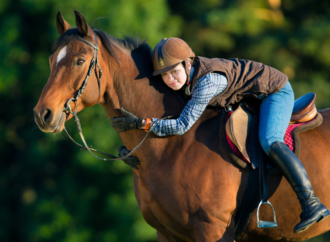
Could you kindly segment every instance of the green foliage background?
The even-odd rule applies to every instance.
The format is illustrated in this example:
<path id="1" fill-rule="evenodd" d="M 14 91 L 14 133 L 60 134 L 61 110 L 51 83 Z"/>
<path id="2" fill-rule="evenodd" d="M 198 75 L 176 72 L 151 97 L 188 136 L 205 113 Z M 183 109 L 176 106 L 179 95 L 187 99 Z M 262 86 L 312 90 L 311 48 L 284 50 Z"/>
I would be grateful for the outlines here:
<path id="1" fill-rule="evenodd" d="M 120 162 L 104 163 L 83 152 L 78 153 L 78 149 L 62 133 L 57 135 L 41 133 L 34 122 L 32 111 L 49 76 L 48 57 L 53 53 L 52 45 L 58 36 L 55 24 L 56 13 L 60 10 L 65 19 L 74 27 L 75 23 L 73 9 L 83 13 L 89 23 L 119 38 L 125 34 L 137 35 L 148 40 L 152 48 L 161 38 L 174 36 L 181 37 L 189 43 L 197 55 L 211 57 L 252 59 L 274 67 L 288 75 L 295 91 L 296 97 L 312 91 L 317 93 L 317 105 L 319 109 L 329 107 L 330 83 L 329 73 L 330 61 L 330 5 L 329 1 L 257 0 L 108 0 L 55 0 L 0 0 L 0 7 L 0 155 L 0 241 L 24 241 L 28 242 L 51 241 L 77 242 L 92 241 L 102 242 L 109 241 L 156 241 L 155 230 L 146 224 L 143 219 L 134 196 L 131 169 Z M 80 115 L 84 131 L 88 142 L 99 149 L 115 154 L 121 143 L 115 132 L 111 128 L 107 117 L 101 107 L 96 106 L 83 111 Z M 68 127 L 75 138 L 79 139 L 73 121 L 68 121 Z M 325 234 L 308 241 L 319 242 L 329 240 L 330 234 Z"/>

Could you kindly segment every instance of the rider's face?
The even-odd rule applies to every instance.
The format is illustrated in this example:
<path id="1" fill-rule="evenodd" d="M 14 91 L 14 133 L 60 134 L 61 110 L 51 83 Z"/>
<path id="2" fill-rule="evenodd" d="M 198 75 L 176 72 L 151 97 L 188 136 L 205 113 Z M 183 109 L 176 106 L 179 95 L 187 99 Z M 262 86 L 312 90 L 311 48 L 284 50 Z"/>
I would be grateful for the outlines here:
<path id="1" fill-rule="evenodd" d="M 185 83 L 187 79 L 187 77 L 184 66 L 181 64 L 179 64 L 179 65 L 172 69 L 168 71 L 161 74 L 163 80 L 167 86 L 174 90 L 179 90 Z M 189 71 L 191 67 L 191 66 L 189 63 L 188 65 Z"/>

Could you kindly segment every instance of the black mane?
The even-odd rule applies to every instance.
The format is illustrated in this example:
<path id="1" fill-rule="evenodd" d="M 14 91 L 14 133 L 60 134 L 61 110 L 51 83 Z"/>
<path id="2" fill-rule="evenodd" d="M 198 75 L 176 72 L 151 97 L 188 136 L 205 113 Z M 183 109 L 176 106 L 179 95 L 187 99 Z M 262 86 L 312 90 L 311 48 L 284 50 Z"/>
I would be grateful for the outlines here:
<path id="1" fill-rule="evenodd" d="M 112 36 L 96 28 L 93 28 L 93 30 L 97 36 L 101 39 L 102 43 L 110 54 L 116 58 L 117 61 L 119 59 L 118 58 L 114 50 L 113 43 L 114 42 L 118 44 L 120 46 L 130 51 L 133 51 L 139 49 L 139 52 L 143 51 L 144 52 L 151 58 L 151 49 L 149 45 L 147 43 L 145 39 L 140 39 L 139 37 L 125 36 L 124 39 L 119 39 Z M 55 50 L 62 46 L 66 45 L 77 39 L 78 37 L 82 38 L 83 37 L 80 33 L 77 28 L 73 28 L 68 30 L 58 38 L 55 42 L 53 46 L 54 51 Z"/>

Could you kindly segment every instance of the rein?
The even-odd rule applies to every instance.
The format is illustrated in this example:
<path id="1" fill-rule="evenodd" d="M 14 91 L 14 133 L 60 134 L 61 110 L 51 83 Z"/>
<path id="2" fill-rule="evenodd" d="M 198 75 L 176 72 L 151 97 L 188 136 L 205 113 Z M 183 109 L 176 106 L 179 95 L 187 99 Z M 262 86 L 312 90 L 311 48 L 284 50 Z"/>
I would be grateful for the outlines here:
<path id="1" fill-rule="evenodd" d="M 95 41 L 95 45 L 84 39 L 80 38 L 77 39 L 81 41 L 94 48 L 94 55 L 91 61 L 89 69 L 86 77 L 84 81 L 78 91 L 75 97 L 70 99 L 66 102 L 66 106 L 63 110 L 63 112 L 68 112 L 72 114 L 77 126 L 79 134 L 84 145 L 80 144 L 73 139 L 68 132 L 64 125 L 64 129 L 69 138 L 78 146 L 81 147 L 80 151 L 84 150 L 88 150 L 92 155 L 98 159 L 105 161 L 111 161 L 122 160 L 132 155 L 142 144 L 145 140 L 155 124 L 162 120 L 172 118 L 173 116 L 166 117 L 156 120 L 152 125 L 144 137 L 138 145 L 131 151 L 127 154 L 123 156 L 119 156 L 119 157 L 106 153 L 94 149 L 87 145 L 86 141 L 82 132 L 82 128 L 79 119 L 77 115 L 78 107 L 78 99 L 82 94 L 87 83 L 88 78 L 91 74 L 96 64 L 97 64 L 99 71 L 99 78 L 96 73 L 96 76 L 98 80 L 99 89 L 99 93 L 98 102 L 100 98 L 101 88 L 101 81 L 102 71 L 99 65 L 98 60 L 98 56 L 97 52 L 99 49 L 97 43 L 97 37 L 94 32 Z M 70 104 L 70 100 L 71 101 L 75 102 L 77 107 L 75 111 L 72 111 Z M 102 158 L 97 156 L 93 152 L 101 154 L 111 158 Z"/>

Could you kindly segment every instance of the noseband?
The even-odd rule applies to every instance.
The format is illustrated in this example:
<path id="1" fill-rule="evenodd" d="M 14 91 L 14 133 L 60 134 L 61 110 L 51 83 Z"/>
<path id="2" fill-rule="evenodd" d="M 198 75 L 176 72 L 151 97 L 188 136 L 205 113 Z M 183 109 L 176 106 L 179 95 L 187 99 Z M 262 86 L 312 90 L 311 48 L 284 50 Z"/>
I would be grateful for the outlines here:
<path id="1" fill-rule="evenodd" d="M 99 151 L 88 146 L 83 135 L 81 126 L 80 121 L 77 115 L 78 107 L 78 99 L 82 94 L 87 83 L 88 78 L 91 74 L 96 64 L 99 70 L 99 78 L 96 73 L 96 76 L 98 80 L 99 89 L 99 93 L 98 102 L 100 98 L 101 88 L 101 81 L 102 71 L 99 65 L 98 58 L 98 50 L 99 50 L 97 42 L 97 37 L 94 32 L 95 41 L 95 45 L 84 39 L 79 37 L 77 39 L 81 41 L 94 48 L 94 55 L 91 61 L 87 75 L 85 79 L 74 98 L 70 98 L 66 103 L 63 112 L 67 113 L 68 112 L 72 114 L 77 126 L 79 134 L 84 145 L 82 145 L 75 141 L 69 134 L 65 126 L 64 125 L 64 129 L 68 136 L 77 146 L 81 147 L 81 150 L 88 150 L 92 155 L 98 159 L 105 161 L 112 161 L 121 160 L 125 159 L 135 152 L 142 144 L 148 135 L 151 131 L 151 127 L 145 136 L 139 144 L 131 151 L 127 154 L 123 156 L 119 157 Z M 70 103 L 72 101 L 76 103 L 76 110 L 73 112 Z M 101 154 L 105 156 L 110 157 L 110 159 L 98 157 L 93 152 Z M 172 117 L 166 117 L 161 119 L 160 119 L 153 123 L 153 125 L 162 120 L 167 119 Z"/>

